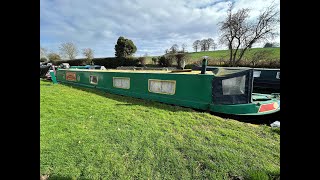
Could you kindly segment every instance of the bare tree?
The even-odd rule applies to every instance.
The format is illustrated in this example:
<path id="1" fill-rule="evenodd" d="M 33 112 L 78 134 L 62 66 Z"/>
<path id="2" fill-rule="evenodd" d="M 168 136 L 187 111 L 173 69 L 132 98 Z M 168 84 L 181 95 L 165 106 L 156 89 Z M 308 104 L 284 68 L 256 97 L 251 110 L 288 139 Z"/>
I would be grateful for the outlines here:
<path id="1" fill-rule="evenodd" d="M 212 47 L 213 47 L 214 42 L 215 43 L 213 39 L 212 38 L 208 38 L 207 41 L 207 45 L 206 43 L 207 47 L 207 51 L 208 50 Z"/>
<path id="2" fill-rule="evenodd" d="M 193 48 L 197 53 L 197 51 L 200 47 L 200 40 L 196 40 L 196 42 L 195 40 L 193 44 Z"/>
<path id="3" fill-rule="evenodd" d="M 246 8 L 241 9 L 234 13 L 232 11 L 234 5 L 230 4 L 227 17 L 224 22 L 219 22 L 220 30 L 222 33 L 220 37 L 220 42 L 225 43 L 228 47 L 230 54 L 229 61 L 230 65 L 235 66 L 239 63 L 247 49 L 252 47 L 253 44 L 265 39 L 271 38 L 273 39 L 277 34 L 275 33 L 277 25 L 280 21 L 279 16 L 279 11 L 276 4 L 272 4 L 263 11 L 258 17 L 256 22 L 248 22 L 248 19 L 250 10 Z"/>
<path id="4" fill-rule="evenodd" d="M 186 48 L 187 46 L 184 42 L 182 45 L 182 52 L 186 52 Z"/>
<path id="5" fill-rule="evenodd" d="M 201 51 L 205 51 L 208 50 L 208 40 L 206 39 L 204 39 L 200 41 L 200 47 Z"/>
<path id="6" fill-rule="evenodd" d="M 47 49 L 46 49 L 42 47 L 40 47 L 40 60 L 42 58 L 46 58 L 47 60 Z"/>
<path id="7" fill-rule="evenodd" d="M 179 45 L 175 44 L 171 46 L 173 47 L 170 48 L 171 53 L 176 53 L 177 52 L 179 47 L 177 46 Z"/>
<path id="8" fill-rule="evenodd" d="M 70 42 L 66 43 L 62 43 L 60 47 L 59 46 L 60 54 L 65 58 L 71 59 L 69 60 L 75 59 L 78 54 L 79 53 L 77 48 L 76 45 Z"/>
<path id="9" fill-rule="evenodd" d="M 216 50 L 217 48 L 217 43 L 213 42 L 212 46 L 213 50 Z"/>
<path id="10" fill-rule="evenodd" d="M 82 52 L 84 56 L 88 59 L 93 59 L 94 57 L 94 51 L 90 48 L 86 48 L 82 50 L 84 52 Z"/>
<path id="11" fill-rule="evenodd" d="M 89 64 L 93 63 L 92 62 L 93 57 L 94 59 L 94 51 L 90 48 L 86 48 L 82 50 L 82 54 L 86 57 L 88 65 Z"/>

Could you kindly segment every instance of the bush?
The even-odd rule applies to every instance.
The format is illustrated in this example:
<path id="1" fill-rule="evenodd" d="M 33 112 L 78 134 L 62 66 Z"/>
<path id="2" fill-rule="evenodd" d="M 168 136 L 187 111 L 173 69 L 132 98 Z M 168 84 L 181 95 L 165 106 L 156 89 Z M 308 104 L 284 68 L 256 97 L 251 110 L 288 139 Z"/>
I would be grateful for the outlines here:
<path id="1" fill-rule="evenodd" d="M 125 57 L 120 58 L 116 58 L 112 57 L 113 58 L 93 58 L 92 61 L 95 65 L 99 65 L 104 66 L 107 68 L 116 68 L 120 66 L 137 66 L 139 65 L 139 61 L 137 58 L 131 57 L 123 58 Z M 87 65 L 91 63 L 87 60 L 89 59 L 76 59 L 74 60 L 62 60 L 53 62 L 54 65 L 59 65 L 63 63 L 69 63 L 71 67 L 72 66 L 78 66 Z"/>
<path id="2" fill-rule="evenodd" d="M 179 53 L 174 55 L 175 59 L 177 62 L 178 68 L 180 69 L 184 69 L 186 64 L 190 61 L 191 58 L 189 54 L 185 53 Z"/>
<path id="3" fill-rule="evenodd" d="M 174 56 L 166 55 L 160 57 L 158 62 L 159 64 L 159 66 L 166 67 L 171 67 L 173 63 L 174 59 Z"/>
<path id="4" fill-rule="evenodd" d="M 166 60 L 164 56 L 160 56 L 159 61 L 158 59 L 159 66 L 165 67 L 166 66 L 165 63 L 166 65 Z"/>
<path id="5" fill-rule="evenodd" d="M 261 60 L 256 63 L 253 65 L 252 61 L 249 59 L 244 59 L 246 58 L 242 59 L 238 65 L 240 67 L 245 67 L 264 68 L 280 68 L 280 59 L 271 59 Z M 228 59 L 217 58 L 213 59 L 214 58 L 209 58 L 208 61 L 208 66 L 217 66 L 226 67 L 230 67 Z M 201 66 L 202 64 L 202 59 L 200 59 L 194 62 L 191 64 Z"/>
<path id="6" fill-rule="evenodd" d="M 54 53 L 49 53 L 48 56 L 49 62 L 53 63 L 54 64 L 60 61 L 61 59 L 61 58 L 58 54 Z"/>
<path id="7" fill-rule="evenodd" d="M 74 60 L 64 60 L 52 61 L 53 65 L 59 65 L 63 63 L 69 63 L 70 66 L 77 66 L 86 65 L 86 59 L 76 59 Z"/>
<path id="8" fill-rule="evenodd" d="M 176 60 L 176 57 L 171 55 L 165 55 L 167 66 L 168 67 L 169 67 L 173 66 L 173 62 L 177 61 Z"/>
<path id="9" fill-rule="evenodd" d="M 47 62 L 47 58 L 42 57 L 41 59 L 40 57 L 40 62 Z"/>
<path id="10" fill-rule="evenodd" d="M 85 62 L 87 65 L 91 65 L 93 63 L 92 59 L 86 59 Z"/>
<path id="11" fill-rule="evenodd" d="M 120 58 L 95 58 L 91 61 L 93 61 L 95 65 L 99 65 L 104 66 L 107 68 L 116 68 L 120 66 L 138 66 L 139 64 L 139 60 L 137 58 L 131 57 L 126 57 L 128 58 L 122 57 L 118 57 Z"/>
<path id="12" fill-rule="evenodd" d="M 144 67 L 146 64 L 146 62 L 147 58 L 145 57 L 139 57 L 138 60 L 140 64 L 140 65 Z"/>
<path id="13" fill-rule="evenodd" d="M 158 58 L 156 57 L 152 57 L 152 60 L 153 64 L 157 64 L 158 60 Z"/>
<path id="14" fill-rule="evenodd" d="M 185 69 L 192 69 L 194 65 L 192 64 L 187 64 L 185 67 Z"/>

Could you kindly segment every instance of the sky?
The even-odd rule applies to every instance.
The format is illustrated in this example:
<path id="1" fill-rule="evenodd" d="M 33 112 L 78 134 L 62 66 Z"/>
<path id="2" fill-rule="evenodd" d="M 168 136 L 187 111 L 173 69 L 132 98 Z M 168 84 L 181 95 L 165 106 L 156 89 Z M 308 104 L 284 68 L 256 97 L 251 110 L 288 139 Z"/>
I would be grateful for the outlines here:
<path id="1" fill-rule="evenodd" d="M 90 48 L 94 50 L 94 57 L 114 57 L 114 47 L 119 36 L 123 36 L 133 41 L 137 48 L 136 57 L 142 56 L 146 54 L 153 56 L 161 55 L 175 43 L 181 48 L 182 43 L 186 43 L 188 52 L 193 52 L 192 43 L 196 40 L 211 38 L 218 42 L 219 36 L 219 28 L 217 24 L 225 19 L 227 13 L 228 3 L 233 2 L 234 6 L 233 12 L 242 8 L 250 8 L 250 20 L 256 19 L 260 12 L 274 1 L 279 4 L 280 0 L 192 0 L 89 0 L 40 0 L 40 46 L 44 48 L 49 52 L 54 52 L 59 53 L 59 47 L 62 43 L 71 42 L 75 44 L 80 51 L 85 48 Z M 270 41 L 280 43 L 280 36 Z M 255 47 L 263 47 L 262 43 L 252 46 Z M 226 49 L 226 46 L 219 46 L 218 49 Z M 82 58 L 83 56 L 80 52 L 77 58 Z"/>

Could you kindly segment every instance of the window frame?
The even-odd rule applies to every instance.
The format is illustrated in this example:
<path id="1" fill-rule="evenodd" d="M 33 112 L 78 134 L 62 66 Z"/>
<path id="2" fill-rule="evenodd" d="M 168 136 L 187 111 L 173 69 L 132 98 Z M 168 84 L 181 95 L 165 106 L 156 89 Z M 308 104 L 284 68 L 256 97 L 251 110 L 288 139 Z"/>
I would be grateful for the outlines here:
<path id="1" fill-rule="evenodd" d="M 113 79 L 112 83 L 114 88 L 125 89 L 130 89 L 131 85 L 130 84 L 131 84 L 130 79 L 129 77 L 113 77 Z M 116 79 L 128 79 L 129 80 L 129 87 L 128 88 L 116 87 L 114 81 Z"/>
<path id="2" fill-rule="evenodd" d="M 90 85 L 91 84 L 97 85 L 98 83 L 98 76 L 96 75 L 90 75 L 89 78 Z M 92 77 L 95 76 L 97 80 L 97 82 L 95 83 L 90 80 L 92 80 L 91 77 Z"/>
<path id="3" fill-rule="evenodd" d="M 148 91 L 152 93 L 161 94 L 170 95 L 174 95 L 176 92 L 176 80 L 168 80 L 154 79 L 148 79 Z M 151 81 L 164 82 L 173 82 L 174 84 L 174 88 L 173 93 L 156 92 L 151 91 L 150 88 L 150 83 Z"/>

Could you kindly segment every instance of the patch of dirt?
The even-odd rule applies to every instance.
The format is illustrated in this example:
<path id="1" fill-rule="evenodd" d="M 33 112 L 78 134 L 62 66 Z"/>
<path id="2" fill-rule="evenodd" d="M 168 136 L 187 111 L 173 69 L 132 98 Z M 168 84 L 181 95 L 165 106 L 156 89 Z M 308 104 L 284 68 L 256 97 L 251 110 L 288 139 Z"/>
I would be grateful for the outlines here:
<path id="1" fill-rule="evenodd" d="M 40 180 L 47 180 L 49 177 L 49 175 L 40 175 Z"/>
<path id="2" fill-rule="evenodd" d="M 233 175 L 229 173 L 228 176 L 228 180 L 243 180 L 245 179 L 241 176 Z"/>

